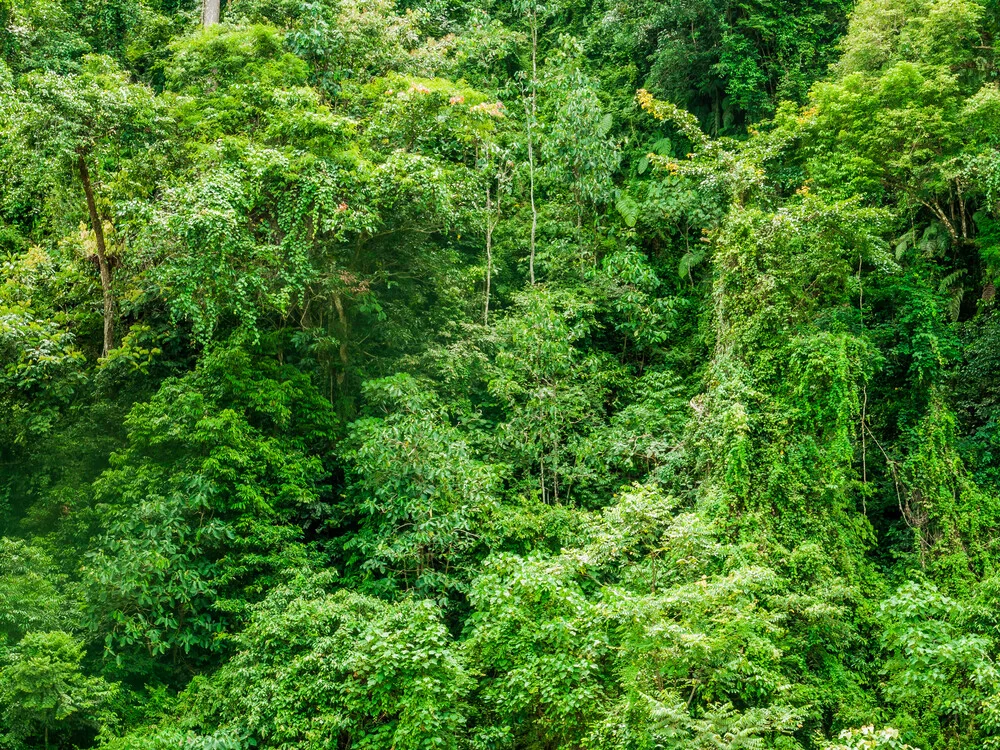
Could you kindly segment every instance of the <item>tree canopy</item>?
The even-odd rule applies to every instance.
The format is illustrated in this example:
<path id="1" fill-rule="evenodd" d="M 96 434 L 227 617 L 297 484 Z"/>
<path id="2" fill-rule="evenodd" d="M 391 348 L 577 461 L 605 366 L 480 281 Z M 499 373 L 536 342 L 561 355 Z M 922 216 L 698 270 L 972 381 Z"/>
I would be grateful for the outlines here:
<path id="1" fill-rule="evenodd" d="M 0 750 L 765 750 L 990 750 L 1000 747 L 1000 95 L 996 50 L 1000 9 L 993 0 L 664 0 L 371 0 L 0 0 Z"/>

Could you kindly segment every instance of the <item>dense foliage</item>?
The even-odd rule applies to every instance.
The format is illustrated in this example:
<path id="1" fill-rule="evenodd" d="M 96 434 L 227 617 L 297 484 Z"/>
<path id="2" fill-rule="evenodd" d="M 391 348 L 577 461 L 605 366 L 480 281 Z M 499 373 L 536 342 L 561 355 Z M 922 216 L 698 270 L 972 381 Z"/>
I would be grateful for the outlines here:
<path id="1" fill-rule="evenodd" d="M 995 51 L 1000 11 L 994 0 L 632 0 L 407 0 L 227 0 L 219 23 L 194 0 L 0 0 L 0 748 L 372 750 L 1000 749 L 1000 70 Z"/>

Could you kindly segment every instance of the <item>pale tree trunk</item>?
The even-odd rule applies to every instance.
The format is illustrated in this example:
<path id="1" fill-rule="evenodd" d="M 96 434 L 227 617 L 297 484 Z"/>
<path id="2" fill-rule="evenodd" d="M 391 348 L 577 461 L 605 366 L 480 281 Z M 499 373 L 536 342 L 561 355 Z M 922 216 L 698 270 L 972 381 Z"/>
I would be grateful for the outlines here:
<path id="1" fill-rule="evenodd" d="M 483 311 L 483 317 L 484 325 L 488 325 L 489 319 L 491 296 L 491 285 L 493 270 L 493 236 L 502 216 L 502 197 L 509 174 L 503 164 L 504 160 L 502 153 L 498 154 L 498 163 L 495 169 L 493 163 L 494 149 L 488 143 L 486 146 L 485 169 L 487 176 L 485 187 L 485 244 L 486 258 L 485 295 Z M 495 189 L 495 201 L 493 185 L 495 179 L 496 184 Z M 479 161 L 479 154 L 477 150 L 477 164 Z"/>
<path id="2" fill-rule="evenodd" d="M 531 25 L 532 47 L 531 51 L 532 69 L 530 108 L 527 131 L 528 141 L 530 203 L 532 216 L 530 240 L 529 271 L 530 284 L 535 285 L 535 276 L 534 267 L 536 248 L 537 223 L 538 215 L 535 200 L 535 175 L 533 126 L 536 117 L 537 95 L 537 45 L 538 29 L 537 6 L 532 6 Z"/>
<path id="3" fill-rule="evenodd" d="M 205 28 L 220 22 L 220 10 L 221 0 L 203 0 L 202 13 L 202 23 Z"/>
<path id="4" fill-rule="evenodd" d="M 78 152 L 78 166 L 84 190 L 92 227 L 95 235 L 97 257 L 100 274 L 103 297 L 103 311 L 104 323 L 102 356 L 107 356 L 114 347 L 114 304 L 111 285 L 111 270 L 108 258 L 102 221 L 97 210 L 93 189 L 86 161 L 82 152 Z"/>
<path id="5" fill-rule="evenodd" d="M 537 209 L 535 201 L 535 176 L 532 132 L 530 122 L 528 128 L 529 183 L 530 203 L 532 217 L 530 239 L 529 270 L 529 279 L 531 284 L 535 285 L 535 277 L 534 266 L 536 250 L 537 218 Z"/>
<path id="6" fill-rule="evenodd" d="M 496 223 L 493 219 L 493 210 L 491 196 L 491 188 L 489 182 L 487 182 L 486 193 L 486 209 L 487 213 L 486 236 L 486 262 L 487 260 L 485 283 L 484 320 L 484 325 L 488 325 L 490 301 L 492 269 L 492 236 Z M 498 203 L 499 201 L 499 187 L 498 189 Z"/>
<path id="7" fill-rule="evenodd" d="M 339 326 L 339 356 L 342 370 L 337 375 L 337 384 L 342 385 L 345 380 L 349 363 L 348 334 L 349 336 L 349 323 L 341 295 L 338 293 L 333 296 L 334 305 L 337 313 Z"/>

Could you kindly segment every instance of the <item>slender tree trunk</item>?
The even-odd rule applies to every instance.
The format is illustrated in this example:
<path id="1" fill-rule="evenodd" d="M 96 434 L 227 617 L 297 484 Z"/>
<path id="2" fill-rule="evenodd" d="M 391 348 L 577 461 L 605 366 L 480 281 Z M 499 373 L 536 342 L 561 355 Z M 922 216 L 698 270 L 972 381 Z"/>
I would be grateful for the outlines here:
<path id="1" fill-rule="evenodd" d="M 545 503 L 546 501 L 546 489 L 544 467 L 544 461 L 542 458 L 540 461 L 540 482 L 542 498 L 542 502 Z"/>
<path id="2" fill-rule="evenodd" d="M 537 209 L 535 201 L 535 189 L 533 148 L 531 127 L 529 123 L 528 138 L 529 172 L 529 186 L 530 202 L 532 217 L 530 239 L 529 270 L 530 283 L 534 286 L 535 282 L 534 264 L 536 251 Z"/>
<path id="3" fill-rule="evenodd" d="M 220 10 L 221 0 L 203 0 L 202 15 L 202 23 L 205 28 L 220 22 Z"/>
<path id="4" fill-rule="evenodd" d="M 345 380 L 349 363 L 348 334 L 349 336 L 349 323 L 343 301 L 340 294 L 335 294 L 333 298 L 334 305 L 337 313 L 339 326 L 339 355 L 341 366 L 341 371 L 337 375 L 337 384 L 342 385 Z"/>
<path id="5" fill-rule="evenodd" d="M 530 284 L 535 285 L 534 265 L 536 249 L 537 217 L 537 209 L 535 201 L 535 173 L 533 147 L 533 125 L 536 117 L 537 77 L 537 7 L 533 7 L 531 28 L 532 36 L 532 68 L 531 91 L 530 112 L 528 116 L 528 149 L 529 163 L 530 201 L 532 217 L 530 241 L 529 274 Z"/>
<path id="6" fill-rule="evenodd" d="M 492 237 L 495 225 L 493 218 L 493 211 L 491 197 L 491 189 L 489 183 L 487 183 L 486 194 L 486 207 L 487 213 L 486 236 L 486 266 L 485 289 L 484 312 L 484 325 L 488 325 L 491 286 L 492 266 Z M 499 201 L 499 186 L 498 188 L 498 203 Z"/>
<path id="7" fill-rule="evenodd" d="M 92 185 L 85 157 L 82 152 L 78 152 L 78 167 L 85 194 L 92 227 L 95 234 L 97 255 L 103 296 L 103 309 L 104 323 L 102 356 L 107 356 L 114 347 L 114 304 L 111 285 L 112 280 L 110 264 L 108 260 L 103 225 L 97 209 Z"/>

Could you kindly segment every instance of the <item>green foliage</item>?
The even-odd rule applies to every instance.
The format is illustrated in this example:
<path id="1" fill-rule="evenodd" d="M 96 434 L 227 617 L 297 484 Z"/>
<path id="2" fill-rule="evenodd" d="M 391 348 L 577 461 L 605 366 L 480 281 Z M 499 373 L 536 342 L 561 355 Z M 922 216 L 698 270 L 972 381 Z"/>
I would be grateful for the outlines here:
<path id="1" fill-rule="evenodd" d="M 543 291 L 516 299 L 517 314 L 506 317 L 496 328 L 494 361 L 488 373 L 488 391 L 506 414 L 496 427 L 497 449 L 520 474 L 525 491 L 538 491 L 543 501 L 558 503 L 585 499 L 600 479 L 600 455 L 594 455 L 589 437 L 604 428 L 603 406 L 618 372 L 608 359 L 575 344 L 582 343 L 594 323 L 592 305 L 574 295 Z"/>
<path id="2" fill-rule="evenodd" d="M 27 97 L 16 110 L 16 119 L 4 123 L 16 125 L 19 131 L 7 132 L 8 137 L 23 137 L 40 155 L 47 156 L 66 166 L 73 164 L 77 153 L 89 154 L 97 152 L 104 158 L 126 156 L 131 149 L 142 149 L 155 137 L 157 124 L 154 99 L 146 87 L 130 84 L 127 74 L 108 57 L 99 55 L 84 56 L 78 75 L 60 75 L 53 72 L 39 72 L 26 75 L 20 82 Z M 106 144 L 105 138 L 113 144 L 110 155 L 101 149 Z"/>
<path id="3" fill-rule="evenodd" d="M 0 671 L 0 696 L 3 702 L 4 742 L 9 748 L 33 747 L 43 737 L 46 748 L 55 734 L 57 746 L 63 746 L 63 736 L 68 740 L 75 732 L 98 727 L 101 721 L 100 708 L 112 689 L 102 679 L 85 676 L 81 669 L 83 646 L 69 634 L 61 631 L 40 631 L 29 633 L 12 649 Z"/>
<path id="4" fill-rule="evenodd" d="M 827 65 L 835 60 L 835 43 L 846 27 L 845 15 L 851 6 L 840 2 L 722 2 L 703 0 L 695 3 L 613 2 L 606 3 L 615 21 L 605 20 L 592 32 L 599 40 L 612 42 L 608 63 L 623 67 L 625 60 L 639 66 L 633 88 L 643 86 L 695 112 L 713 133 L 733 133 L 773 112 L 774 105 L 782 99 L 803 100 L 811 84 L 825 73 Z"/>
<path id="5" fill-rule="evenodd" d="M 991 655 L 995 649 L 995 633 L 980 627 L 965 605 L 941 593 L 933 584 L 909 582 L 901 586 L 882 606 L 882 616 L 886 622 L 883 640 L 892 655 L 887 665 L 891 676 L 886 688 L 888 697 L 899 708 L 897 726 L 904 727 L 922 744 L 934 742 L 934 733 L 950 746 L 974 744 L 990 747 L 997 741 L 989 739 L 995 732 L 991 706 L 997 687 L 998 674 Z M 978 601 L 990 600 L 993 585 L 984 583 Z"/>
<path id="6" fill-rule="evenodd" d="M 310 64 L 312 78 L 325 90 L 335 94 L 347 81 L 363 81 L 390 71 L 418 72 L 427 69 L 411 55 L 420 37 L 422 14 L 413 10 L 399 14 L 391 1 L 361 2 L 354 0 L 342 2 L 302 2 L 298 0 L 253 0 L 234 5 L 232 18 L 239 22 L 268 23 L 289 29 L 285 40 L 288 48 L 298 57 Z"/>
<path id="7" fill-rule="evenodd" d="M 83 380 L 80 370 L 82 355 L 75 345 L 74 335 L 56 322 L 42 317 L 26 306 L 10 307 L 0 318 L 0 342 L 6 364 L 0 380 L 6 409 L 12 418 L 5 430 L 8 440 L 20 443 L 35 435 L 43 434 L 51 429 L 60 409 L 72 396 Z"/>
<path id="8" fill-rule="evenodd" d="M 498 470 L 478 460 L 460 431 L 450 424 L 447 414 L 434 407 L 433 395 L 423 392 L 410 376 L 398 376 L 365 383 L 365 394 L 372 410 L 385 416 L 359 419 L 352 424 L 344 459 L 350 473 L 342 513 L 357 524 L 357 530 L 344 545 L 352 564 L 385 581 L 379 585 L 431 595 L 462 587 L 473 569 L 473 553 L 494 509 L 498 480 Z"/>
<path id="9" fill-rule="evenodd" d="M 194 0 L 0 0 L 0 748 L 548 750 L 1000 748 L 998 532 L 1000 528 L 1000 328 L 995 308 L 1000 258 L 1000 106 L 993 41 L 1000 36 L 995 0 L 722 1 L 238 0 L 222 4 L 222 22 L 202 29 Z"/>
<path id="10" fill-rule="evenodd" d="M 305 524 L 318 523 L 327 512 L 322 483 L 326 472 L 317 452 L 327 445 L 334 422 L 330 409 L 303 377 L 273 365 L 257 368 L 243 351 L 219 350 L 186 378 L 166 381 L 151 401 L 136 405 L 126 418 L 127 442 L 94 486 L 103 531 L 89 556 L 85 573 L 93 622 L 111 654 L 156 657 L 162 654 L 199 656 L 218 647 L 218 636 L 232 616 L 240 613 L 284 568 L 309 558 L 301 544 Z"/>
<path id="11" fill-rule="evenodd" d="M 888 727 L 876 731 L 872 724 L 858 729 L 843 730 L 838 737 L 839 742 L 828 745 L 828 750 L 853 750 L 867 748 L 891 748 L 895 750 L 914 750 L 911 746 L 900 741 L 898 731 Z"/>
<path id="12" fill-rule="evenodd" d="M 30 631 L 45 632 L 55 630 L 72 622 L 73 604 L 60 590 L 60 579 L 50 558 L 43 551 L 24 542 L 6 538 L 0 539 L 0 631 L 4 635 L 0 645 L 0 652 L 19 641 Z"/>
<path id="13" fill-rule="evenodd" d="M 329 748 L 346 745 L 361 748 L 456 748 L 457 731 L 463 720 L 463 698 L 468 688 L 467 671 L 432 602 L 409 599 L 393 604 L 345 591 L 331 592 L 331 575 L 303 573 L 287 585 L 278 587 L 255 609 L 248 626 L 236 641 L 237 653 L 218 674 L 212 713 L 227 725 L 266 744 L 288 748 Z"/>
<path id="14" fill-rule="evenodd" d="M 571 40 L 566 40 L 563 48 L 553 55 L 546 67 L 547 75 L 543 86 L 552 92 L 549 101 L 554 110 L 547 124 L 542 149 L 553 179 L 567 182 L 579 211 L 608 202 L 612 178 L 620 157 L 617 145 L 609 136 L 612 126 L 612 116 L 604 113 L 595 83 L 581 70 L 579 56 L 582 50 Z"/>

